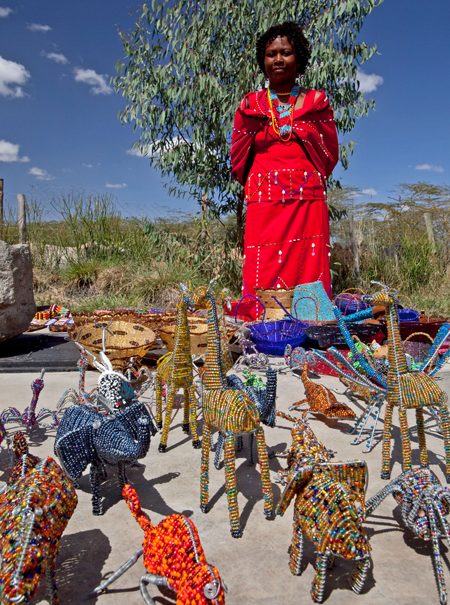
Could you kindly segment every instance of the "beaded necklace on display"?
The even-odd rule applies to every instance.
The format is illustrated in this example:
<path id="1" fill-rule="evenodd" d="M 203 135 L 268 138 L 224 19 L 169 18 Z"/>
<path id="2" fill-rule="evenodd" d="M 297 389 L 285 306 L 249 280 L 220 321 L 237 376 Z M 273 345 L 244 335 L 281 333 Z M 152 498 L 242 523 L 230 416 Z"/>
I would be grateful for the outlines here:
<path id="1" fill-rule="evenodd" d="M 272 121 L 272 126 L 275 133 L 278 134 L 283 141 L 289 141 L 292 135 L 293 127 L 293 112 L 296 101 L 300 92 L 300 87 L 295 84 L 290 93 L 289 102 L 285 105 L 280 105 L 277 93 L 273 90 L 269 88 L 268 91 L 268 99 Z M 277 113 L 276 115 L 274 109 L 276 109 Z"/>

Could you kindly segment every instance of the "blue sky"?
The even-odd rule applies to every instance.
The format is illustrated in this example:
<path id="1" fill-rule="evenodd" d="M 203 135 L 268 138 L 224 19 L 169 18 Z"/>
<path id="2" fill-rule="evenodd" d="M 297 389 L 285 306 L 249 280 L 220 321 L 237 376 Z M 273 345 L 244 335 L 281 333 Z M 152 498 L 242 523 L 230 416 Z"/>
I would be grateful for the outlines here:
<path id="1" fill-rule="evenodd" d="M 122 126 L 116 117 L 126 101 L 109 87 L 110 77 L 115 75 L 115 62 L 122 57 L 122 46 L 117 31 L 119 27 L 126 31 L 133 27 L 132 13 L 139 6 L 123 0 L 62 2 L 54 0 L 0 0 L 0 178 L 4 178 L 7 203 L 16 204 L 16 193 L 30 193 L 34 186 L 44 199 L 56 191 L 82 187 L 91 192 L 114 193 L 124 216 L 165 215 L 169 209 L 197 212 L 196 201 L 168 197 L 159 174 L 148 166 L 148 160 L 127 153 L 136 139 L 132 126 Z M 336 169 L 335 175 L 343 184 L 355 186 L 368 192 L 361 200 L 385 201 L 397 183 L 424 180 L 435 183 L 448 183 L 450 126 L 447 111 L 450 88 L 448 73 L 450 6 L 449 0 L 434 0 L 426 4 L 417 0 L 386 0 L 366 20 L 360 37 L 364 42 L 377 44 L 380 54 L 363 66 L 363 84 L 376 101 L 376 111 L 359 121 L 353 132 L 345 137 L 353 139 L 357 144 L 348 170 Z"/>

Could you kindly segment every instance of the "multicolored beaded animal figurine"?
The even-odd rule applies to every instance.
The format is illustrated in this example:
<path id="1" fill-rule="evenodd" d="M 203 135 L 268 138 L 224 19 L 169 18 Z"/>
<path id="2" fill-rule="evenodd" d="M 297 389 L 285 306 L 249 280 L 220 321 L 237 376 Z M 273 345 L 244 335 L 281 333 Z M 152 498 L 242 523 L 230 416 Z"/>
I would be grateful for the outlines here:
<path id="1" fill-rule="evenodd" d="M 206 513 L 208 509 L 209 493 L 209 459 L 212 427 L 219 430 L 225 438 L 225 478 L 232 537 L 238 538 L 242 536 L 237 498 L 235 463 L 235 442 L 237 437 L 246 434 L 254 433 L 256 437 L 264 499 L 264 513 L 269 519 L 272 515 L 273 494 L 270 479 L 268 458 L 264 433 L 256 404 L 244 392 L 229 387 L 222 368 L 221 345 L 220 332 L 217 319 L 217 308 L 213 292 L 204 285 L 196 289 L 192 297 L 192 303 L 197 308 L 206 308 L 208 313 L 207 319 L 208 327 L 208 349 L 204 382 L 203 415 L 204 419 L 202 449 L 201 478 L 201 510 Z"/>
<path id="2" fill-rule="evenodd" d="M 89 394 L 85 390 L 85 377 L 86 371 L 89 365 L 87 355 L 86 349 L 76 341 L 75 343 L 81 350 L 79 359 L 77 362 L 77 366 L 79 370 L 79 383 L 78 392 L 74 389 L 69 389 L 64 392 L 57 405 L 57 409 L 59 410 L 69 405 L 73 405 L 78 403 L 90 405 L 96 407 L 96 400 L 97 386 Z M 82 333 L 80 329 L 78 336 L 79 337 Z"/>
<path id="3" fill-rule="evenodd" d="M 24 466 L 23 471 L 17 481 L 5 487 L 0 496 L 0 543 L 1 547 L 0 598 L 2 603 L 28 603 L 35 595 L 44 573 L 46 577 L 47 599 L 51 605 L 59 604 L 55 579 L 55 568 L 60 539 L 77 504 L 77 498 L 73 484 L 53 459 L 49 457 L 31 469 Z"/>
<path id="4" fill-rule="evenodd" d="M 387 286 L 383 286 L 382 290 L 374 295 L 364 295 L 361 299 L 369 304 L 383 305 L 386 309 L 389 351 L 388 355 L 389 367 L 387 378 L 387 400 L 383 439 L 382 467 L 381 476 L 384 480 L 390 478 L 390 449 L 393 409 L 397 406 L 400 423 L 400 429 L 402 441 L 403 465 L 403 471 L 411 470 L 412 466 L 411 457 L 411 450 L 406 413 L 406 409 L 415 409 L 420 453 L 420 461 L 422 466 L 428 466 L 428 455 L 425 437 L 423 407 L 435 407 L 440 421 L 444 443 L 447 481 L 450 481 L 450 434 L 449 417 L 447 405 L 447 395 L 430 376 L 423 372 L 409 372 L 400 335 L 397 303 L 394 292 L 389 290 Z"/>
<path id="5" fill-rule="evenodd" d="M 146 590 L 149 583 L 168 588 L 176 592 L 176 605 L 224 605 L 227 589 L 216 568 L 208 564 L 194 524 L 186 516 L 175 514 L 167 517 L 156 526 L 153 526 L 148 516 L 142 511 L 138 497 L 135 491 L 129 484 L 123 488 L 123 496 L 136 520 L 145 532 L 143 546 L 132 557 L 104 582 L 93 591 L 93 595 L 99 594 L 122 575 L 144 554 L 144 565 L 148 572 L 141 578 L 140 585 L 141 594 L 145 602 L 150 605 L 154 602 Z"/>
<path id="6" fill-rule="evenodd" d="M 304 416 L 308 412 L 323 414 L 329 418 L 356 418 L 356 413 L 344 403 L 338 403 L 336 397 L 328 388 L 323 385 L 313 383 L 309 378 L 309 364 L 304 364 L 301 377 L 305 390 L 306 398 L 292 405 L 290 409 L 293 410 L 302 411 Z M 304 410 L 299 410 L 299 407 L 306 403 L 310 406 Z"/>
<path id="7" fill-rule="evenodd" d="M 440 551 L 440 537 L 450 542 L 450 526 L 446 517 L 450 511 L 450 490 L 442 486 L 435 474 L 427 468 L 418 468 L 403 473 L 387 485 L 379 492 L 366 501 L 366 516 L 372 514 L 375 510 L 388 495 L 392 494 L 395 499 L 401 506 L 401 515 L 403 523 L 418 537 L 428 541 L 432 540 L 434 570 L 441 605 L 447 605 L 447 594 Z"/>
<path id="8" fill-rule="evenodd" d="M 156 412 L 157 425 L 162 428 L 162 397 L 163 381 L 166 386 L 166 411 L 163 430 L 158 450 L 163 453 L 166 449 L 176 391 L 180 388 L 184 388 L 184 410 L 183 431 L 188 434 L 190 425 L 192 438 L 192 444 L 194 448 L 201 448 L 201 443 L 197 431 L 195 390 L 193 383 L 193 374 L 191 350 L 189 326 L 187 318 L 187 304 L 189 304 L 189 297 L 190 285 L 182 287 L 184 291 L 177 306 L 176 326 L 174 336 L 174 350 L 159 359 L 155 380 Z"/>
<path id="9" fill-rule="evenodd" d="M 364 490 L 366 485 L 367 467 L 363 461 L 329 462 L 330 453 L 317 439 L 305 420 L 298 420 L 279 413 L 280 416 L 296 421 L 293 431 L 293 444 L 288 456 L 288 468 L 285 474 L 286 487 L 277 506 L 276 513 L 282 516 L 295 496 L 293 536 L 290 551 L 290 569 L 293 575 L 300 575 L 303 549 L 303 531 L 309 540 L 313 542 L 317 550 L 316 572 L 311 591 L 313 601 L 322 603 L 327 568 L 338 557 L 356 561 L 351 578 L 351 587 L 358 595 L 364 584 L 370 564 L 370 545 L 355 505 L 357 500 L 364 503 Z"/>
<path id="10" fill-rule="evenodd" d="M 234 364 L 229 345 L 229 339 L 227 331 L 227 325 L 225 321 L 224 305 L 227 304 L 230 310 L 231 308 L 231 291 L 227 288 L 223 288 L 217 295 L 216 299 L 217 317 L 221 339 L 221 344 L 222 366 L 225 374 L 232 368 Z"/>
<path id="11" fill-rule="evenodd" d="M 29 449 L 27 441 L 22 432 L 18 431 L 12 438 L 12 448 L 15 458 L 15 462 L 8 478 L 7 484 L 11 485 L 23 477 L 41 461 L 39 458 L 29 453 Z"/>
<path id="12" fill-rule="evenodd" d="M 307 350 L 300 346 L 294 348 L 289 344 L 285 346 L 284 355 L 284 359 L 286 366 L 291 369 L 302 368 L 307 363 L 313 372 L 315 371 L 315 366 L 318 361 L 313 351 Z"/>

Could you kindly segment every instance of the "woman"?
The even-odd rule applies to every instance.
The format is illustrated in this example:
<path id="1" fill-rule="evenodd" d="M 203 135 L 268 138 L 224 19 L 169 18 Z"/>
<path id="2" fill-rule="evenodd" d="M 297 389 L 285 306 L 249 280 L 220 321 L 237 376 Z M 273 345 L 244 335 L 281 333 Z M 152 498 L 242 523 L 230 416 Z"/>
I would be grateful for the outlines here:
<path id="1" fill-rule="evenodd" d="M 256 57 L 260 68 L 268 79 L 270 85 L 264 90 L 247 94 L 240 104 L 235 117 L 231 147 L 232 177 L 244 185 L 247 211 L 244 249 L 243 294 L 255 294 L 255 288 L 293 287 L 299 284 L 321 280 L 327 293 L 331 292 L 329 261 L 330 250 L 328 210 L 326 200 L 326 182 L 338 160 L 338 141 L 332 110 L 323 91 L 307 90 L 296 84 L 296 78 L 305 72 L 311 53 L 310 46 L 300 27 L 291 21 L 271 28 L 257 40 Z"/>

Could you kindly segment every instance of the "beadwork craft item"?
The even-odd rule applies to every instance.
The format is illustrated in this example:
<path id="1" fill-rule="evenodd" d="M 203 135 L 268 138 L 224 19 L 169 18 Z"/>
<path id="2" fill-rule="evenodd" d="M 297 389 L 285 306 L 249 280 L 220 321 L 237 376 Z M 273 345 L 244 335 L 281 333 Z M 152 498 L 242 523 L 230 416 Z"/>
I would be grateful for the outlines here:
<path id="1" fill-rule="evenodd" d="M 296 286 L 292 303 L 292 308 L 291 313 L 297 319 L 304 321 L 334 321 L 333 307 L 331 302 L 326 293 L 321 281 L 304 284 Z"/>
<path id="2" fill-rule="evenodd" d="M 285 349 L 284 354 L 284 359 L 287 366 L 292 369 L 298 368 L 302 368 L 307 363 L 313 372 L 314 372 L 317 359 L 313 351 L 311 351 L 299 346 L 294 348 L 288 344 Z"/>
<path id="3" fill-rule="evenodd" d="M 293 405 L 290 409 L 298 410 L 299 407 L 307 403 L 310 407 L 301 411 L 305 414 L 308 412 L 322 414 L 330 418 L 356 418 L 356 415 L 350 407 L 344 403 L 338 403 L 334 394 L 324 385 L 316 384 L 309 379 L 309 365 L 305 364 L 302 371 L 301 378 L 304 386 L 306 398 Z"/>
<path id="4" fill-rule="evenodd" d="M 158 360 L 158 366 L 155 379 L 156 415 L 157 425 L 163 430 L 158 450 L 163 453 L 166 449 L 175 397 L 178 388 L 184 388 L 184 410 L 183 431 L 188 434 L 191 428 L 192 444 L 193 448 L 200 448 L 201 444 L 197 431 L 195 391 L 193 381 L 193 374 L 189 327 L 187 317 L 187 304 L 189 303 L 190 285 L 183 287 L 184 291 L 177 306 L 177 313 L 173 352 L 169 352 Z M 163 381 L 166 387 L 166 410 L 164 422 L 162 426 L 162 395 Z"/>
<path id="5" fill-rule="evenodd" d="M 425 437 L 423 408 L 428 407 L 436 408 L 442 431 L 444 443 L 447 479 L 450 480 L 450 430 L 447 403 L 447 395 L 430 376 L 423 372 L 409 372 L 400 336 L 399 329 L 397 301 L 394 292 L 390 291 L 386 285 L 378 294 L 364 296 L 362 300 L 370 304 L 383 305 L 386 309 L 389 351 L 388 355 L 389 367 L 387 378 L 386 411 L 383 438 L 383 456 L 381 477 L 388 480 L 390 476 L 390 452 L 391 432 L 393 409 L 397 406 L 400 423 L 400 430 L 402 441 L 403 471 L 412 469 L 411 454 L 411 444 L 409 436 L 406 413 L 406 409 L 415 409 L 419 444 L 421 465 L 425 466 L 429 463 Z"/>
<path id="6" fill-rule="evenodd" d="M 294 426 L 293 433 L 293 444 L 289 455 L 285 489 L 277 506 L 276 513 L 283 516 L 295 495 L 293 535 L 290 550 L 290 570 L 293 575 L 302 575 L 303 533 L 313 542 L 317 551 L 316 574 L 312 584 L 311 595 L 314 602 L 322 603 L 327 569 L 337 557 L 356 561 L 352 574 L 350 583 L 353 591 L 359 594 L 364 584 L 370 564 L 370 545 L 356 507 L 356 500 L 364 501 L 364 489 L 366 484 L 367 468 L 363 461 L 329 462 L 329 452 L 317 439 L 305 420 L 298 420 Z M 288 415 L 278 414 L 284 417 Z"/>
<path id="7" fill-rule="evenodd" d="M 280 105 L 277 92 L 269 88 L 267 93 L 270 113 L 271 115 L 273 131 L 285 142 L 289 141 L 292 135 L 293 125 L 293 115 L 295 103 L 300 92 L 300 88 L 298 85 L 294 85 L 290 92 L 288 103 L 284 105 Z"/>
<path id="8" fill-rule="evenodd" d="M 403 473 L 392 481 L 366 502 L 366 516 L 371 515 L 386 497 L 391 493 L 400 506 L 402 521 L 416 536 L 432 543 L 433 554 L 432 558 L 439 597 L 441 605 L 447 605 L 447 596 L 439 540 L 446 539 L 448 544 L 450 537 L 450 526 L 446 518 L 450 511 L 450 490 L 442 486 L 435 474 L 427 468 L 417 468 Z"/>
<path id="9" fill-rule="evenodd" d="M 195 526 L 189 519 L 182 515 L 175 514 L 167 517 L 157 525 L 153 525 L 147 514 L 142 511 L 138 496 L 130 484 L 123 487 L 123 496 L 136 520 L 144 531 L 144 545 L 124 564 L 104 582 L 92 591 L 93 595 L 99 594 L 122 575 L 144 554 L 144 565 L 148 572 L 140 579 L 140 591 L 145 603 L 149 605 L 155 604 L 147 591 L 147 584 L 153 584 L 171 589 L 175 592 L 177 605 L 224 605 L 227 589 L 216 568 L 208 564 Z"/>
<path id="10" fill-rule="evenodd" d="M 125 465 L 147 456 L 151 437 L 156 431 L 148 411 L 144 404 L 137 401 L 129 406 L 109 416 L 98 412 L 86 405 L 75 405 L 68 408 L 61 420 L 56 437 L 54 450 L 67 474 L 74 482 L 78 479 L 90 463 L 90 479 L 94 516 L 103 514 L 102 503 L 99 492 L 99 478 L 106 476 L 105 466 L 116 466 L 119 483 L 122 487 L 126 484 Z"/>
<path id="11" fill-rule="evenodd" d="M 206 370 L 204 374 L 204 394 L 202 403 L 204 420 L 202 446 L 201 481 L 201 510 L 207 513 L 209 498 L 209 461 L 211 438 L 211 429 L 215 428 L 223 434 L 225 441 L 225 478 L 232 537 L 238 538 L 242 536 L 239 518 L 235 466 L 235 439 L 241 435 L 254 433 L 256 438 L 264 498 L 264 515 L 269 518 L 272 514 L 273 495 L 270 480 L 268 458 L 264 433 L 257 407 L 244 391 L 229 388 L 222 368 L 221 341 L 217 317 L 217 309 L 214 295 L 210 288 L 202 286 L 195 290 L 191 300 L 195 308 L 207 308 L 208 336 L 208 346 L 206 358 Z"/>
<path id="12" fill-rule="evenodd" d="M 15 459 L 15 461 L 6 484 L 11 485 L 23 477 L 41 461 L 39 458 L 29 453 L 29 449 L 27 441 L 22 432 L 18 431 L 12 438 L 12 448 Z"/>
<path id="13" fill-rule="evenodd" d="M 32 468 L 25 466 L 18 480 L 5 488 L 0 497 L 0 539 L 2 564 L 0 574 L 0 599 L 2 603 L 29 603 L 36 593 L 42 577 L 46 575 L 47 599 L 50 605 L 55 605 L 59 603 L 55 578 L 56 557 L 58 553 L 60 539 L 77 504 L 77 498 L 73 484 L 53 459 L 49 457 Z"/>
<path id="14" fill-rule="evenodd" d="M 239 344 L 242 349 L 242 354 L 239 358 L 234 367 L 236 370 L 241 369 L 244 364 L 249 368 L 262 370 L 267 369 L 270 365 L 268 357 L 263 353 L 258 352 L 255 347 L 254 343 L 243 337 L 239 339 Z"/>

